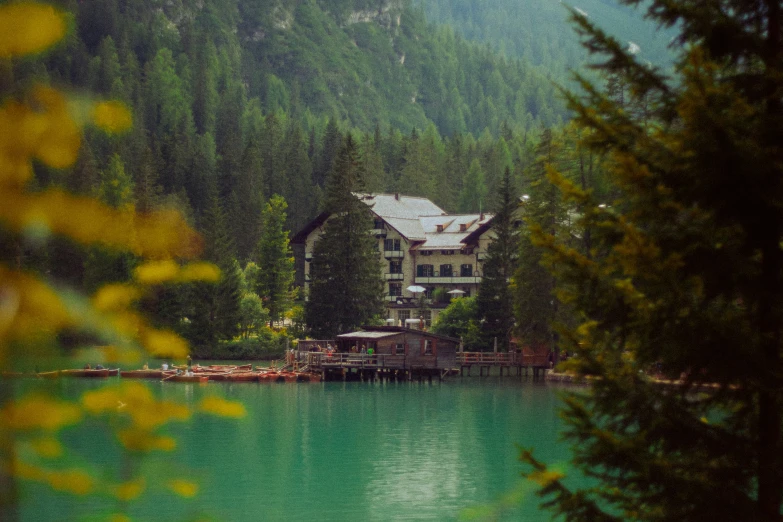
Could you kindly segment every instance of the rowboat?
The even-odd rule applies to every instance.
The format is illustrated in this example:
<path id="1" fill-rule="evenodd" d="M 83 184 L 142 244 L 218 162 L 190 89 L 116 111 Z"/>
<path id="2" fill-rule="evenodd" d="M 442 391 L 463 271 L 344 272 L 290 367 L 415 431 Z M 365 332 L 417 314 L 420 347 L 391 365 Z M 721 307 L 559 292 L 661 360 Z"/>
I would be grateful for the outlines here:
<path id="1" fill-rule="evenodd" d="M 39 378 L 49 379 L 58 378 L 60 377 L 60 370 L 55 370 L 57 371 L 39 372 L 35 375 Z"/>
<path id="2" fill-rule="evenodd" d="M 107 377 L 111 374 L 109 369 L 69 369 L 67 370 L 62 370 L 61 375 L 69 377 L 99 377 L 97 378 Z"/>
<path id="3" fill-rule="evenodd" d="M 258 381 L 258 374 L 254 372 L 243 371 L 241 372 L 207 374 L 209 380 L 222 381 L 245 382 L 254 382 Z"/>
<path id="4" fill-rule="evenodd" d="M 203 383 L 207 383 L 209 381 L 209 377 L 205 375 L 199 375 L 173 374 L 163 378 L 162 381 L 173 382 Z"/>
<path id="5" fill-rule="evenodd" d="M 294 372 L 280 372 L 278 378 L 275 382 L 298 382 L 298 374 Z"/>
<path id="6" fill-rule="evenodd" d="M 163 370 L 151 370 L 149 369 L 145 370 L 141 370 L 129 370 L 120 372 L 120 376 L 124 378 L 147 378 L 160 379 L 163 375 Z"/>
<path id="7" fill-rule="evenodd" d="M 281 376 L 276 372 L 262 372 L 258 374 L 258 382 L 274 382 Z"/>

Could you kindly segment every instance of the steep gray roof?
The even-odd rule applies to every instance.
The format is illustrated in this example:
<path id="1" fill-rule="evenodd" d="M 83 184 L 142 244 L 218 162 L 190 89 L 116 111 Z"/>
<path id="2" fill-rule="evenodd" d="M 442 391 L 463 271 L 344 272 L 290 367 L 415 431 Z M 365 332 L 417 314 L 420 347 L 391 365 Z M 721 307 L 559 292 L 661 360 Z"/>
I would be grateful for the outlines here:
<path id="1" fill-rule="evenodd" d="M 493 215 L 489 214 L 469 214 L 467 215 L 453 215 L 434 217 L 423 217 L 419 219 L 425 234 L 425 242 L 417 246 L 417 250 L 437 250 L 452 249 L 457 250 L 465 246 L 463 240 L 473 232 L 477 230 L 492 219 Z M 438 225 L 442 225 L 442 231 L 438 231 Z M 466 230 L 461 230 L 463 225 Z"/>
<path id="2" fill-rule="evenodd" d="M 361 200 L 371 208 L 374 213 L 385 219 L 389 218 L 408 219 L 417 219 L 422 216 L 438 216 L 447 214 L 444 210 L 425 198 L 406 196 L 398 194 L 356 194 Z"/>

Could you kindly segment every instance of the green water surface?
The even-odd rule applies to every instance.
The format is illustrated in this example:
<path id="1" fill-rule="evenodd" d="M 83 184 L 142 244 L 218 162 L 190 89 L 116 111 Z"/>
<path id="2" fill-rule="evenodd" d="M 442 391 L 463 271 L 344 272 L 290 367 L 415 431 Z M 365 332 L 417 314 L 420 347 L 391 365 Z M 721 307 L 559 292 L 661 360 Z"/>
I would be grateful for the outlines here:
<path id="1" fill-rule="evenodd" d="M 108 496 L 74 497 L 28 483 L 21 484 L 21 520 L 105 520 L 107 514 L 122 510 L 134 520 L 187 520 L 206 519 L 233 521 L 280 520 L 456 520 L 472 514 L 498 514 L 501 520 L 549 521 L 549 514 L 539 511 L 539 500 L 521 480 L 517 445 L 536 448 L 537 457 L 551 463 L 565 463 L 569 449 L 559 441 L 558 394 L 563 387 L 525 379 L 502 377 L 467 378 L 453 377 L 441 382 L 351 382 L 268 384 L 210 382 L 204 385 L 148 382 L 157 395 L 193 406 L 210 394 L 244 403 L 248 415 L 239 421 L 200 414 L 167 430 L 179 441 L 176 451 L 131 459 L 123 455 L 103 421 L 90 420 L 61 434 L 76 462 L 107 483 L 143 473 L 148 487 L 140 498 L 123 506 Z M 85 379 L 61 379 L 51 384 L 59 394 L 74 397 L 91 388 L 107 384 Z M 178 476 L 200 483 L 199 495 L 191 499 L 180 498 L 165 489 L 165 482 Z"/>

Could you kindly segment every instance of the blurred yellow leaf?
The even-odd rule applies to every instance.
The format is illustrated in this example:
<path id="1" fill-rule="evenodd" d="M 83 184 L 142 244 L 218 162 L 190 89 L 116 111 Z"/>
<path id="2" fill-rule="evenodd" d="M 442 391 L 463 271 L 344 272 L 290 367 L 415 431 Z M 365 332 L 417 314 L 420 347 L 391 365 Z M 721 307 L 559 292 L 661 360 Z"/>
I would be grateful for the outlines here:
<path id="1" fill-rule="evenodd" d="M 29 441 L 29 445 L 34 452 L 40 456 L 46 458 L 56 458 L 62 455 L 63 451 L 62 446 L 58 440 L 52 437 L 41 437 Z"/>
<path id="2" fill-rule="evenodd" d="M 220 269 L 212 263 L 202 262 L 195 262 L 182 267 L 180 275 L 180 281 L 185 282 L 199 281 L 212 282 L 216 282 L 220 280 L 221 274 Z"/>
<path id="3" fill-rule="evenodd" d="M 41 135 L 35 154 L 44 163 L 55 168 L 64 168 L 73 164 L 77 158 L 81 143 L 81 131 L 69 113 L 66 99 L 63 94 L 49 87 L 39 86 L 34 89 L 35 100 L 46 108 L 46 127 Z"/>
<path id="4" fill-rule="evenodd" d="M 80 495 L 85 495 L 91 492 L 93 488 L 93 479 L 85 472 L 78 469 L 70 469 L 72 470 L 53 471 L 48 474 L 47 478 L 49 483 L 54 489 L 68 492 Z"/>
<path id="5" fill-rule="evenodd" d="M 182 479 L 171 480 L 168 484 L 169 488 L 177 494 L 183 497 L 190 498 L 194 497 L 198 491 L 198 486 L 196 483 Z"/>
<path id="6" fill-rule="evenodd" d="M 125 284 L 107 284 L 98 289 L 92 300 L 94 305 L 97 310 L 102 311 L 114 310 L 127 307 L 141 297 L 140 290 L 132 286 Z"/>
<path id="7" fill-rule="evenodd" d="M 118 499 L 126 502 L 131 501 L 137 498 L 142 494 L 146 487 L 146 483 L 143 477 L 141 477 L 134 480 L 110 487 L 110 493 Z"/>
<path id="8" fill-rule="evenodd" d="M 151 285 L 160 284 L 165 282 L 174 280 L 177 276 L 179 271 L 179 265 L 172 260 L 162 260 L 160 261 L 150 261 L 138 266 L 134 271 L 134 276 L 136 280 L 143 284 Z"/>
<path id="9" fill-rule="evenodd" d="M 199 409 L 203 412 L 224 417 L 242 418 L 247 414 L 244 406 L 241 402 L 233 402 L 217 397 L 206 397 L 200 402 Z"/>
<path id="10" fill-rule="evenodd" d="M 120 102 L 114 101 L 101 102 L 96 104 L 93 110 L 93 121 L 96 126 L 109 133 L 116 133 L 124 131 L 128 129 L 132 126 L 132 117 L 125 105 Z"/>
<path id="11" fill-rule="evenodd" d="M 0 6 L 0 58 L 6 58 L 39 52 L 57 42 L 65 35 L 66 25 L 63 13 L 48 5 L 33 3 L 24 2 L 20 3 L 13 3 Z"/>
<path id="12" fill-rule="evenodd" d="M 23 462 L 17 461 L 14 467 L 15 475 L 19 478 L 41 482 L 49 484 L 54 489 L 79 495 L 85 495 L 89 493 L 93 490 L 93 480 L 85 471 L 78 469 L 50 470 L 43 469 Z"/>
<path id="13" fill-rule="evenodd" d="M 55 431 L 65 426 L 78 422 L 82 418 L 81 410 L 75 405 L 71 403 L 39 394 L 32 394 L 23 397 L 17 401 L 7 404 L 0 412 L 4 425 L 16 430 L 30 430 L 41 429 L 51 431 Z"/>
<path id="14" fill-rule="evenodd" d="M 184 359 L 188 353 L 188 348 L 187 343 L 173 332 L 153 329 L 147 329 L 142 335 L 142 343 L 151 355 L 158 358 L 167 358 Z"/>
<path id="15" fill-rule="evenodd" d="M 117 409 L 118 405 L 121 401 L 122 394 L 120 389 L 109 387 L 85 392 L 82 396 L 81 403 L 85 410 L 92 414 L 99 414 Z"/>
<path id="16" fill-rule="evenodd" d="M 118 431 L 118 438 L 123 446 L 128 450 L 142 452 L 150 452 L 155 450 L 164 451 L 172 451 L 176 446 L 176 442 L 173 438 L 164 436 L 159 436 L 147 430 L 131 428 Z"/>
<path id="17" fill-rule="evenodd" d="M 115 209 L 91 198 L 75 196 L 58 190 L 50 190 L 40 193 L 23 193 L 3 194 L 0 187 L 0 196 L 4 203 L 0 207 L 0 221 L 4 221 L 12 230 L 21 231 L 31 223 L 42 223 L 54 233 L 65 236 L 83 244 L 102 244 L 113 248 L 130 251 L 140 256 L 155 258 L 195 256 L 201 249 L 201 240 L 197 233 L 190 228 L 178 212 L 166 210 L 143 215 L 133 213 L 127 209 Z"/>

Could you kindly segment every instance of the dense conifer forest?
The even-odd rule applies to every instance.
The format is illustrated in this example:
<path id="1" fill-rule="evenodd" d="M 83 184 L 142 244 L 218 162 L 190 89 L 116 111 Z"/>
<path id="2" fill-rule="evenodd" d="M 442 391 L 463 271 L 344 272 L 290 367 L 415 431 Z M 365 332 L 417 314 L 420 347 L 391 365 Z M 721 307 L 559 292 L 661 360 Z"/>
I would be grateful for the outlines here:
<path id="1" fill-rule="evenodd" d="M 534 189 L 539 142 L 544 134 L 564 167 L 584 178 L 585 160 L 567 123 L 568 115 L 550 73 L 574 62 L 559 55 L 551 60 L 499 52 L 486 43 L 471 42 L 452 27 L 431 25 L 423 10 L 406 1 L 318 0 L 303 1 L 195 0 L 152 2 L 137 0 L 86 0 L 58 2 L 70 15 L 71 29 L 63 42 L 45 54 L 12 62 L 2 73 L 3 86 L 15 93 L 41 81 L 65 88 L 76 96 L 118 100 L 129 106 L 135 118 L 130 132 L 110 137 L 88 130 L 76 165 L 65 171 L 36 166 L 36 183 L 42 188 L 58 186 L 75 193 L 94 196 L 117 208 L 133 207 L 142 213 L 169 206 L 180 210 L 205 239 L 203 258 L 218 265 L 225 275 L 219 286 L 198 283 L 184 289 L 164 289 L 143 305 L 164 325 L 184 333 L 197 346 L 250 334 L 245 325 L 263 325 L 268 320 L 257 300 L 271 299 L 258 293 L 262 227 L 262 212 L 271 198 L 279 195 L 283 231 L 296 232 L 323 209 L 324 191 L 336 155 L 349 133 L 355 140 L 366 191 L 396 191 L 429 198 L 451 213 L 492 210 L 506 168 L 517 191 Z M 6 241 L 5 254 L 72 286 L 93 290 L 103 284 L 128 278 L 137 262 L 131 255 L 55 241 L 44 255 L 20 241 Z M 278 258 L 291 248 L 281 243 Z M 279 319 L 282 310 L 275 308 L 272 319 Z"/>

